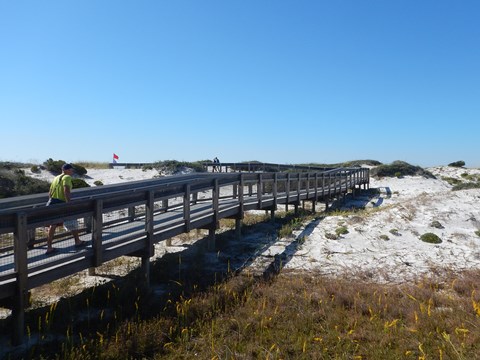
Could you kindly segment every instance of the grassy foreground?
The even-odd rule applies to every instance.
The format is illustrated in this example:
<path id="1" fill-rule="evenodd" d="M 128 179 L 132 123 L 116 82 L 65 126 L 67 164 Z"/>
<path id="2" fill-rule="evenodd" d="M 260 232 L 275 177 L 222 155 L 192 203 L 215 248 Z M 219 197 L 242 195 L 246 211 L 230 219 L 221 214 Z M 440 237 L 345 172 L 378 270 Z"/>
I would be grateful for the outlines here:
<path id="1" fill-rule="evenodd" d="M 112 335 L 98 333 L 97 338 L 65 350 L 58 358 L 77 359 L 291 359 L 475 359 L 480 352 L 480 297 L 477 272 L 439 282 L 427 279 L 408 285 L 388 285 L 370 284 L 342 279 L 331 279 L 313 274 L 284 274 L 267 280 L 244 276 L 237 276 L 214 286 L 208 291 L 167 303 L 162 315 L 147 321 L 139 319 L 124 322 Z"/>

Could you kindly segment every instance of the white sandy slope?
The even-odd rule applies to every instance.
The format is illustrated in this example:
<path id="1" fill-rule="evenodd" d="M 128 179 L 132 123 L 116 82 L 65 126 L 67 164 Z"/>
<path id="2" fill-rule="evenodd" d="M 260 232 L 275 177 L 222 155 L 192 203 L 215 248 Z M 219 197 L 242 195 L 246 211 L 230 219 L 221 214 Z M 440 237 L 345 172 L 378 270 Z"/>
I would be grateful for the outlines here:
<path id="1" fill-rule="evenodd" d="M 295 232 L 293 237 L 278 239 L 258 253 L 246 271 L 261 272 L 279 256 L 286 259 L 282 264 L 288 271 L 305 271 L 332 276 L 356 276 L 371 281 L 398 283 L 408 281 L 425 274 L 480 268 L 480 237 L 474 233 L 480 228 L 480 189 L 451 191 L 451 186 L 440 178 L 444 176 L 462 179 L 461 174 L 466 173 L 480 176 L 480 169 L 462 169 L 447 167 L 428 168 L 438 179 L 429 179 L 417 176 L 400 178 L 371 179 L 370 188 L 380 188 L 380 195 L 369 199 L 358 197 L 345 203 L 343 207 L 349 209 L 355 206 L 366 206 L 366 211 L 344 215 L 320 217 Z M 88 169 L 86 180 L 91 186 L 98 179 L 105 185 L 123 182 L 150 179 L 158 174 L 156 170 L 126 169 Z M 174 239 L 171 247 L 162 242 L 155 246 L 155 257 L 183 250 L 189 245 Z M 89 275 L 87 270 L 76 275 L 79 287 L 87 287 L 106 282 L 105 277 Z M 123 265 L 108 270 L 118 275 L 125 275 L 138 265 L 138 259 L 128 258 L 119 263 Z M 48 289 L 39 288 L 34 290 L 47 304 L 66 294 L 54 294 Z M 420 241 L 419 236 L 427 232 L 433 232 L 443 240 L 441 244 L 431 244 Z M 345 226 L 349 232 L 335 240 L 327 239 L 326 234 L 334 234 L 338 226 Z M 25 169 L 26 175 L 51 181 L 54 177 L 46 171 L 33 175 L 29 169 Z M 262 242 L 260 233 L 241 240 L 245 242 Z M 430 227 L 433 220 L 442 223 L 443 229 Z M 9 315 L 9 310 L 0 308 L 0 319 Z M 398 235 L 391 234 L 392 229 L 398 229 Z M 381 235 L 388 236 L 388 240 L 382 239 Z"/>
<path id="2" fill-rule="evenodd" d="M 429 179 L 418 177 L 371 179 L 371 188 L 380 188 L 381 194 L 370 201 L 367 213 L 322 218 L 310 227 L 296 232 L 296 236 L 305 236 L 305 241 L 285 266 L 289 269 L 314 270 L 319 273 L 331 275 L 342 274 L 361 275 L 370 279 L 383 282 L 402 282 L 433 271 L 476 269 L 480 269 L 480 237 L 474 233 L 480 228 L 480 189 L 451 191 L 451 186 L 440 178 L 447 176 L 461 179 L 461 174 L 466 173 L 480 175 L 480 169 L 459 169 L 443 167 L 429 169 L 438 179 Z M 438 244 L 425 243 L 419 239 L 420 235 L 428 232 L 434 233 L 442 239 L 442 243 Z M 325 233 L 334 233 L 339 226 L 346 226 L 349 232 L 336 240 L 326 238 Z M 431 226 L 433 221 L 438 221 L 444 227 L 440 229 Z M 398 229 L 398 235 L 392 234 L 391 229 Z M 353 203 L 345 203 L 344 208 L 350 207 Z M 388 236 L 388 240 L 382 239 L 382 235 Z"/>
<path id="3" fill-rule="evenodd" d="M 480 189 L 452 191 L 451 186 L 441 177 L 450 177 L 462 179 L 461 174 L 465 173 L 480 176 L 480 169 L 455 168 L 451 167 L 436 167 L 427 169 L 438 178 L 433 179 L 416 176 L 408 176 L 401 178 L 393 178 L 371 179 L 370 188 L 379 188 L 380 194 L 374 198 L 368 199 L 359 197 L 355 200 L 350 200 L 343 205 L 344 209 L 366 205 L 366 211 L 344 215 L 321 217 L 294 233 L 295 238 L 281 239 L 258 256 L 251 266 L 255 267 L 270 262 L 274 256 L 287 253 L 288 260 L 284 265 L 287 270 L 305 270 L 328 275 L 360 275 L 374 281 L 389 282 L 403 282 L 433 271 L 441 271 L 445 269 L 457 271 L 480 268 L 480 237 L 474 233 L 480 228 Z M 96 179 L 108 184 L 146 179 L 150 179 L 158 174 L 156 170 L 126 169 L 89 169 L 85 180 L 92 185 Z M 426 232 L 436 233 L 442 240 L 441 244 L 425 243 L 418 238 Z M 345 226 L 349 232 L 335 240 L 327 238 L 325 234 L 335 234 L 335 230 L 341 226 Z M 176 251 L 175 247 L 168 249 L 162 243 L 156 246 L 158 252 L 157 256 L 169 252 Z M 39 174 L 28 174 L 35 177 L 50 180 L 54 177 L 46 171 Z M 433 221 L 438 221 L 444 227 L 440 229 L 431 226 Z M 301 238 L 301 245 L 292 247 L 291 243 Z M 398 230 L 396 234 L 392 233 L 394 229 Z M 295 249 L 288 253 L 290 248 Z"/>

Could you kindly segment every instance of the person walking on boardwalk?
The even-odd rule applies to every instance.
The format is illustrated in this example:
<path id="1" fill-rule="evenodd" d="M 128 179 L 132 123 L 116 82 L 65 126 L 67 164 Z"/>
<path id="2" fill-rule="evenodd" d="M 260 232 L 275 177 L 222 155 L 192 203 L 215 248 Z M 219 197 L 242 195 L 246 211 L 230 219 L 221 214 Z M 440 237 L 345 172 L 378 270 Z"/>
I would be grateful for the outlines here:
<path id="1" fill-rule="evenodd" d="M 46 205 L 48 206 L 56 204 L 65 203 L 71 201 L 71 191 L 73 186 L 72 179 L 72 175 L 74 170 L 71 164 L 66 163 L 62 167 L 62 174 L 55 177 L 50 187 L 49 195 L 49 199 Z M 47 239 L 47 249 L 46 254 L 49 255 L 58 251 L 52 245 L 56 227 L 63 224 L 53 224 L 49 227 Z M 74 220 L 73 225 L 70 220 L 71 225 L 66 230 L 70 230 L 75 240 L 75 247 L 81 247 L 87 244 L 79 239 L 78 226 Z"/>
<path id="2" fill-rule="evenodd" d="M 213 167 L 213 172 L 219 171 L 218 167 L 216 165 L 220 163 L 219 159 L 216 156 L 213 160 L 213 162 L 215 165 Z"/>

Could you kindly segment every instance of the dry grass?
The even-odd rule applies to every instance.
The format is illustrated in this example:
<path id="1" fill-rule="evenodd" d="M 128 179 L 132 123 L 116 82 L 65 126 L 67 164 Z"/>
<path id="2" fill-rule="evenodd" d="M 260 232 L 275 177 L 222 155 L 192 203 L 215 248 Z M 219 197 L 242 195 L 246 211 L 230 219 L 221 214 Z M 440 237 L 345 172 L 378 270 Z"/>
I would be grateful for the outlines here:
<path id="1" fill-rule="evenodd" d="M 479 271 L 456 274 L 435 268 L 432 277 L 401 285 L 376 284 L 371 282 L 372 274 L 359 272 L 355 278 L 340 277 L 331 278 L 312 273 L 282 273 L 275 277 L 231 276 L 228 280 L 216 282 L 204 289 L 197 285 L 187 276 L 178 281 L 168 280 L 179 288 L 174 292 L 169 292 L 163 302 L 152 305 L 152 295 L 137 289 L 138 282 L 126 281 L 104 290 L 92 290 L 81 302 L 87 306 L 88 323 L 80 323 L 63 330 L 63 339 L 45 347 L 39 346 L 31 350 L 32 358 L 40 354 L 46 358 L 73 359 L 280 359 L 474 359 L 480 351 L 480 285 L 478 281 Z M 62 313 L 53 306 L 39 321 L 39 330 L 47 332 L 52 327 L 51 320 Z M 250 225 L 269 220 L 269 215 L 248 215 L 242 223 Z M 233 228 L 233 219 L 221 222 L 222 228 Z M 182 259 L 171 257 L 179 262 L 173 266 L 184 272 Z M 293 225 L 291 219 L 285 214 L 284 224 L 288 227 Z M 79 313 L 79 309 L 68 309 L 68 314 Z M 193 230 L 187 237 L 199 235 Z M 169 273 L 163 265 L 160 273 Z M 361 224 L 361 216 L 353 221 Z"/>
<path id="2" fill-rule="evenodd" d="M 61 355 L 71 359 L 134 359 L 138 358 L 165 359 L 368 359 L 474 359 L 480 351 L 480 331 L 478 323 L 480 312 L 480 296 L 477 272 L 441 279 L 423 279 L 415 283 L 398 286 L 374 284 L 357 280 L 330 279 L 312 274 L 285 274 L 267 282 L 249 277 L 239 276 L 211 287 L 210 291 L 197 294 L 190 298 L 182 297 L 172 302 L 154 319 L 143 321 L 124 321 L 112 335 L 100 334 Z"/>
<path id="3" fill-rule="evenodd" d="M 79 165 L 89 169 L 108 169 L 109 167 L 109 163 L 105 162 L 101 162 L 83 161 L 79 161 L 74 163 L 77 165 Z"/>

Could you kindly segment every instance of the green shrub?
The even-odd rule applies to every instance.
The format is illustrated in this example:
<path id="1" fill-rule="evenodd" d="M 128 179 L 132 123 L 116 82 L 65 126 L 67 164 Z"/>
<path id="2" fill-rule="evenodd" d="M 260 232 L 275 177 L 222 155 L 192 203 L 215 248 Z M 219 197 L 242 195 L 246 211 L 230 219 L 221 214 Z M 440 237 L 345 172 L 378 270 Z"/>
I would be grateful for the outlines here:
<path id="1" fill-rule="evenodd" d="M 387 241 L 390 240 L 388 236 L 389 235 L 380 235 L 380 239 Z"/>
<path id="2" fill-rule="evenodd" d="M 399 178 L 403 177 L 402 176 L 401 172 L 396 172 L 395 175 L 395 177 Z"/>
<path id="3" fill-rule="evenodd" d="M 98 180 L 96 180 L 95 182 L 94 180 L 94 185 L 99 186 L 103 186 L 104 185 L 102 181 Z"/>
<path id="4" fill-rule="evenodd" d="M 326 238 L 332 240 L 337 240 L 338 238 L 338 236 L 334 234 L 330 233 L 327 233 L 326 231 L 325 236 Z"/>
<path id="5" fill-rule="evenodd" d="M 420 236 L 420 240 L 421 240 L 428 243 L 437 244 L 441 243 L 442 241 L 436 234 L 432 233 L 426 233 Z"/>
<path id="6" fill-rule="evenodd" d="M 175 160 L 167 160 L 163 161 L 157 162 L 151 165 L 156 169 L 160 171 L 164 171 L 168 172 L 175 173 L 179 172 L 184 167 L 193 169 L 196 172 L 204 172 L 205 170 L 203 166 L 203 162 L 198 161 L 196 162 L 186 162 L 182 161 L 182 162 Z"/>
<path id="7" fill-rule="evenodd" d="M 346 226 L 342 226 L 338 227 L 335 231 L 335 232 L 338 236 L 348 234 L 349 232 Z"/>
<path id="8" fill-rule="evenodd" d="M 469 182 L 467 183 L 463 183 L 453 186 L 451 190 L 453 191 L 464 190 L 480 188 L 480 183 Z"/>
<path id="9" fill-rule="evenodd" d="M 433 174 L 426 170 L 418 166 L 414 166 L 402 161 L 395 161 L 391 164 L 387 165 L 381 165 L 371 170 L 371 176 L 387 177 L 410 176 L 418 175 L 419 176 L 423 176 L 427 178 L 436 178 Z"/>
<path id="10" fill-rule="evenodd" d="M 0 198 L 5 198 L 9 197 L 14 196 L 15 192 L 14 191 L 15 186 L 15 182 L 4 174 L 0 173 Z"/>
<path id="11" fill-rule="evenodd" d="M 30 170 L 31 170 L 32 173 L 39 173 L 40 171 L 40 169 L 38 165 L 33 165 Z"/>
<path id="12" fill-rule="evenodd" d="M 44 162 L 43 165 L 45 166 L 46 170 L 52 173 L 53 174 L 58 174 L 62 173 L 62 167 L 66 162 L 63 160 L 54 160 L 50 158 Z M 79 164 L 72 163 L 72 168 L 73 166 L 74 173 L 80 176 L 87 174 L 87 171 L 85 167 Z"/>
<path id="13" fill-rule="evenodd" d="M 439 229 L 443 229 L 444 227 L 439 221 L 435 220 L 430 223 L 430 227 L 431 227 Z"/>
<path id="14" fill-rule="evenodd" d="M 28 176 L 26 176 L 23 170 L 16 169 L 13 171 L 6 171 L 4 170 L 0 171 L 0 198 L 4 198 L 23 195 L 27 195 L 48 192 L 50 187 L 50 183 L 46 181 L 32 178 Z"/>
<path id="15" fill-rule="evenodd" d="M 446 181 L 448 183 L 453 186 L 457 185 L 461 183 L 462 183 L 462 181 L 458 179 L 451 177 L 442 177 L 442 180 Z"/>
<path id="16" fill-rule="evenodd" d="M 86 168 L 81 165 L 80 165 L 73 163 L 72 162 L 72 166 L 74 170 L 74 173 L 78 175 L 78 176 L 82 176 L 87 174 L 87 172 Z"/>
<path id="17" fill-rule="evenodd" d="M 390 233 L 397 236 L 398 235 L 399 235 L 398 229 L 394 228 L 388 231 L 390 232 Z"/>
<path id="18" fill-rule="evenodd" d="M 73 189 L 74 189 L 90 187 L 91 186 L 82 179 L 74 178 L 72 179 Z"/>
<path id="19" fill-rule="evenodd" d="M 51 158 L 50 158 L 44 162 L 43 165 L 45 166 L 46 170 L 54 174 L 60 174 L 62 171 L 62 167 L 66 162 L 62 160 L 54 160 Z"/>
<path id="20" fill-rule="evenodd" d="M 480 230 L 476 230 L 475 233 L 476 235 L 480 237 Z"/>
<path id="21" fill-rule="evenodd" d="M 465 162 L 463 161 L 455 161 L 457 162 L 453 162 L 449 164 L 448 165 L 448 166 L 453 167 L 461 167 L 465 166 Z"/>

